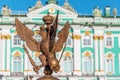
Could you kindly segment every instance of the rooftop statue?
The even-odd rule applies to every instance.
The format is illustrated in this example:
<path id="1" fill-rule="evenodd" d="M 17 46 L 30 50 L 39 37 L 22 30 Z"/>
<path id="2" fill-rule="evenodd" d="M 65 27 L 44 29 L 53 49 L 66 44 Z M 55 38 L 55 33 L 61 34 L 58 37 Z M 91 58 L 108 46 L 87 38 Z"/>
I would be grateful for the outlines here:
<path id="1" fill-rule="evenodd" d="M 101 17 L 102 15 L 102 11 L 98 9 L 100 8 L 96 7 L 93 11 L 93 16 L 96 17 Z"/>
<path id="2" fill-rule="evenodd" d="M 48 15 L 43 17 L 43 20 L 44 22 L 47 26 L 48 27 L 42 26 L 39 28 L 41 29 L 36 31 L 38 32 L 40 36 L 41 34 L 42 39 L 40 43 L 38 42 L 33 38 L 34 32 L 32 31 L 24 25 L 16 18 L 15 20 L 16 26 L 16 30 L 19 37 L 24 41 L 25 41 L 28 48 L 33 51 L 42 52 L 42 54 L 40 54 L 39 58 L 42 63 L 41 65 L 35 65 L 35 63 L 31 56 L 30 55 L 25 45 L 23 45 L 23 47 L 33 67 L 33 69 L 37 74 L 40 72 L 38 72 L 41 67 L 45 67 L 44 70 L 44 72 L 45 76 L 41 78 L 37 79 L 38 80 L 58 80 L 58 79 L 52 76 L 51 75 L 53 71 L 56 72 L 58 72 L 60 69 L 59 61 L 55 56 L 57 52 L 61 51 L 62 47 L 63 49 L 64 44 L 67 39 L 69 31 L 69 24 L 67 21 L 66 23 L 60 32 L 58 32 L 57 34 L 58 20 L 58 12 L 55 20 L 54 19 L 54 17 L 49 15 L 48 13 Z M 56 33 L 58 38 L 56 42 L 56 38 Z M 54 21 L 54 23 L 52 22 Z M 53 26 L 52 24 L 53 23 Z"/>
<path id="3" fill-rule="evenodd" d="M 11 15 L 11 11 L 7 5 L 5 5 L 2 7 L 2 11 L 1 14 L 5 16 L 7 16 Z"/>
<path id="4" fill-rule="evenodd" d="M 117 16 L 117 12 L 118 12 L 116 8 L 114 8 L 113 11 L 113 16 L 116 17 Z"/>

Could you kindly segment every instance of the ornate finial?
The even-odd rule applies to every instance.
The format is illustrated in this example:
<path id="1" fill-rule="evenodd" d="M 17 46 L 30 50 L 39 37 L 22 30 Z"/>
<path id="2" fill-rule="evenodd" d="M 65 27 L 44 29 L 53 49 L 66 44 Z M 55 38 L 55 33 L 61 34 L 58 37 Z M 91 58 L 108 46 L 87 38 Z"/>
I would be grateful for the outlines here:
<path id="1" fill-rule="evenodd" d="M 43 18 L 43 22 L 44 20 L 45 24 L 52 24 L 52 23 L 54 19 L 54 17 L 49 15 L 49 11 L 46 17 L 45 15 Z"/>
<path id="2" fill-rule="evenodd" d="M 49 4 L 54 3 L 52 4 L 57 4 L 57 1 L 55 0 L 48 0 L 47 4 L 48 3 Z"/>
<path id="3" fill-rule="evenodd" d="M 113 15 L 116 19 L 117 13 L 117 9 L 115 7 L 113 10 Z"/>
<path id="4" fill-rule="evenodd" d="M 64 5 L 67 5 L 68 7 L 69 3 L 68 0 L 65 0 Z"/>
<path id="5" fill-rule="evenodd" d="M 68 0 L 65 0 L 65 3 L 68 3 Z"/>
<path id="6" fill-rule="evenodd" d="M 102 10 L 100 10 L 98 6 L 96 6 L 93 11 L 93 16 L 96 17 L 101 17 L 102 15 Z"/>
<path id="7" fill-rule="evenodd" d="M 43 6 L 41 0 L 37 0 L 35 5 L 33 7 L 29 7 L 28 10 L 30 12 L 37 9 L 42 7 Z"/>
<path id="8" fill-rule="evenodd" d="M 76 12 L 73 8 L 69 3 L 68 0 L 65 0 L 63 7 L 64 8 L 69 10 L 73 12 Z"/>
<path id="9" fill-rule="evenodd" d="M 42 7 L 42 2 L 39 0 L 37 0 L 36 5 L 34 6 L 38 7 Z"/>

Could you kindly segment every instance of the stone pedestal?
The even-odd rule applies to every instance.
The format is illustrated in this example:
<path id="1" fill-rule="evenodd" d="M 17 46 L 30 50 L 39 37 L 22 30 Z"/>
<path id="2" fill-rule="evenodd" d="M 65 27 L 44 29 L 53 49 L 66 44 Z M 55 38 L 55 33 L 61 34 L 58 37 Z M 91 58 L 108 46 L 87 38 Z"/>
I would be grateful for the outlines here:
<path id="1" fill-rule="evenodd" d="M 60 80 L 50 75 L 44 75 L 46 76 L 36 79 L 39 80 Z"/>

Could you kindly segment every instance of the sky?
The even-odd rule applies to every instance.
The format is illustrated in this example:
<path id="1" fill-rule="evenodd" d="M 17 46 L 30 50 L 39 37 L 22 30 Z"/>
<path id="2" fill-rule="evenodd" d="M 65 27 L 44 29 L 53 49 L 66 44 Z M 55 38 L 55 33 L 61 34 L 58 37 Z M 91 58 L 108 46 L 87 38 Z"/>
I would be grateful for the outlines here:
<path id="1" fill-rule="evenodd" d="M 76 10 L 78 14 L 89 15 L 93 14 L 92 13 L 92 11 L 97 5 L 101 11 L 102 9 L 103 14 L 104 13 L 104 9 L 106 6 L 110 6 L 111 8 L 111 14 L 112 16 L 112 12 L 113 8 L 117 8 L 118 12 L 118 15 L 120 15 L 120 0 L 68 0 L 68 1 L 72 7 Z M 28 8 L 34 6 L 37 0 L 0 0 L 0 12 L 3 5 L 7 5 L 12 11 L 27 11 Z M 56 0 L 58 1 L 58 5 L 62 6 L 64 4 L 65 0 Z M 42 4 L 45 5 L 46 5 L 46 1 L 49 1 L 47 0 L 41 0 Z"/>

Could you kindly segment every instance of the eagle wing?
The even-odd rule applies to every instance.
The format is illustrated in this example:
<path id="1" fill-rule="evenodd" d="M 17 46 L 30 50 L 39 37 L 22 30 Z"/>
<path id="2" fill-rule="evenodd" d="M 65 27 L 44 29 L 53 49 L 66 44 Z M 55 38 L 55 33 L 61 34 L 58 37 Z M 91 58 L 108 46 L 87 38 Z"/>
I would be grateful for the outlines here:
<path id="1" fill-rule="evenodd" d="M 59 33 L 58 31 L 57 37 L 58 35 L 58 40 L 55 42 L 52 50 L 53 52 L 57 52 L 61 51 L 62 47 L 63 49 L 63 45 L 66 41 L 69 33 L 69 28 L 70 26 L 68 21 L 64 26 L 64 28 L 62 28 L 62 29 Z"/>
<path id="2" fill-rule="evenodd" d="M 51 27 L 50 34 L 50 50 L 52 50 L 55 40 L 57 30 L 58 26 L 58 18 L 59 12 L 58 10 L 57 15 L 53 24 Z"/>
<path id="3" fill-rule="evenodd" d="M 22 40 L 26 42 L 26 44 L 30 50 L 35 51 L 36 51 L 40 52 L 40 43 L 39 43 L 33 38 L 34 32 L 33 32 L 28 28 L 24 25 L 16 18 L 15 20 L 16 30 L 18 35 Z"/>

